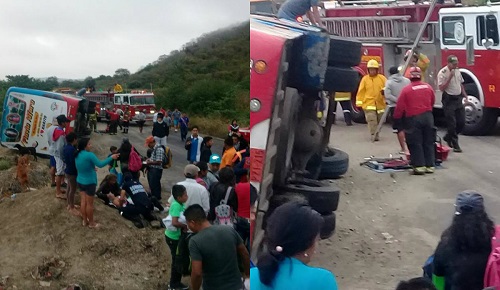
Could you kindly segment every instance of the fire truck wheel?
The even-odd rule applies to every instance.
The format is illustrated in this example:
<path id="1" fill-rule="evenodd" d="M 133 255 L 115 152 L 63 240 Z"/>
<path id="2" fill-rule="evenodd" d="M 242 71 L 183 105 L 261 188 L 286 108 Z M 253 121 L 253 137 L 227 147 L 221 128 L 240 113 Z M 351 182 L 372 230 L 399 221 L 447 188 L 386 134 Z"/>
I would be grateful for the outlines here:
<path id="1" fill-rule="evenodd" d="M 291 183 L 279 188 L 278 191 L 283 194 L 300 194 L 306 197 L 309 204 L 313 209 L 322 214 L 327 214 L 336 210 L 338 206 L 339 201 L 340 189 L 336 185 L 310 179 L 304 179 L 296 182 Z"/>
<path id="2" fill-rule="evenodd" d="M 354 123 L 365 124 L 366 122 L 366 120 L 363 109 L 355 105 L 356 99 L 355 93 L 350 103 L 350 107 L 351 117 Z"/>
<path id="3" fill-rule="evenodd" d="M 320 238 L 323 239 L 327 239 L 331 237 L 334 233 L 336 225 L 336 217 L 335 212 L 333 212 L 327 215 L 322 215 L 324 222 L 322 227 L 320 230 Z"/>
<path id="4" fill-rule="evenodd" d="M 345 174 L 348 170 L 349 164 L 349 157 L 347 153 L 343 151 L 336 149 L 332 148 L 328 148 L 328 149 L 324 154 L 322 158 L 321 166 L 321 170 L 319 176 L 319 180 L 328 179 L 335 179 L 340 177 Z"/>
<path id="5" fill-rule="evenodd" d="M 482 135 L 486 135 L 491 132 L 494 128 L 497 122 L 499 113 L 497 109 L 489 108 L 484 108 L 480 101 L 479 97 L 479 93 L 477 88 L 475 84 L 466 84 L 464 85 L 467 95 L 468 95 L 467 100 L 464 104 L 465 108 L 466 122 L 463 132 L 464 135 L 469 135 L 473 136 Z"/>
<path id="6" fill-rule="evenodd" d="M 362 46 L 361 42 L 355 40 L 342 37 L 338 36 L 330 36 L 330 48 L 329 52 L 328 65 L 333 66 L 346 67 L 350 67 L 358 65 L 361 61 L 361 52 Z"/>
<path id="7" fill-rule="evenodd" d="M 324 83 L 323 90 L 327 91 L 342 92 L 350 92 L 355 90 L 358 88 L 359 80 L 359 73 L 352 68 L 348 68 L 328 67 L 325 75 L 325 79 Z"/>

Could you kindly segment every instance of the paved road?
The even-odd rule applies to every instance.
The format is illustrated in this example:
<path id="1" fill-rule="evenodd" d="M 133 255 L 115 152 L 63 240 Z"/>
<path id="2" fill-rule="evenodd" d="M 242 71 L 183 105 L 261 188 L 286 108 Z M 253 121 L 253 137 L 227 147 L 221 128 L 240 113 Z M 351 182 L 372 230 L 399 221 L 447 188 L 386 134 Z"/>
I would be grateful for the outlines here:
<path id="1" fill-rule="evenodd" d="M 164 170 L 162 180 L 162 196 L 164 200 L 166 196 L 169 196 L 172 185 L 185 179 L 183 173 L 184 167 L 188 164 L 187 157 L 187 153 L 184 147 L 184 142 L 181 141 L 180 136 L 180 132 L 171 131 L 167 142 L 173 154 L 173 165 L 170 169 Z M 143 156 L 146 156 L 147 149 L 144 144 L 145 138 L 151 135 L 152 126 L 146 126 L 142 134 L 139 131 L 138 127 L 132 125 L 129 130 L 128 134 L 119 133 L 116 135 L 112 136 L 108 134 L 94 134 L 91 136 L 96 151 L 99 152 L 99 158 L 109 153 L 109 147 L 113 145 L 119 147 L 123 137 L 128 137 L 131 142 Z M 214 139 L 214 144 L 212 148 L 213 153 L 221 154 L 223 143 L 220 139 Z M 105 130 L 106 124 L 104 123 L 98 123 L 98 130 Z M 140 181 L 147 185 L 146 178 Z M 208 136 L 202 133 L 201 136 Z"/>

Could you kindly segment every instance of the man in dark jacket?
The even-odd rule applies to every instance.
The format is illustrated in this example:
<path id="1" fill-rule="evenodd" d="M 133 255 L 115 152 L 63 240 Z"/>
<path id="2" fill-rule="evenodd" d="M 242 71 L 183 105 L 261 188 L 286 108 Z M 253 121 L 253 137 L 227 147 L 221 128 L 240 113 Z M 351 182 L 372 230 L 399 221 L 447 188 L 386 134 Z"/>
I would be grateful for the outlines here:
<path id="1" fill-rule="evenodd" d="M 405 114 L 404 127 L 406 135 L 406 140 L 410 153 L 412 166 L 416 175 L 425 175 L 425 173 L 433 173 L 435 164 L 435 133 L 433 113 L 432 113 L 435 97 L 433 88 L 428 84 L 421 81 L 421 69 L 413 66 L 410 70 L 410 76 L 411 84 L 407 86 L 402 90 L 396 105 L 394 115 L 394 119 L 399 120 Z"/>
<path id="2" fill-rule="evenodd" d="M 167 146 L 167 138 L 169 134 L 169 128 L 168 124 L 164 121 L 164 116 L 162 113 L 158 113 L 157 117 L 157 121 L 153 123 L 153 127 L 152 134 L 157 144 L 165 146 Z"/>
<path id="3" fill-rule="evenodd" d="M 213 138 L 210 136 L 208 136 L 203 138 L 200 161 L 208 164 L 210 160 L 210 156 L 212 155 L 211 148 L 213 144 Z"/>

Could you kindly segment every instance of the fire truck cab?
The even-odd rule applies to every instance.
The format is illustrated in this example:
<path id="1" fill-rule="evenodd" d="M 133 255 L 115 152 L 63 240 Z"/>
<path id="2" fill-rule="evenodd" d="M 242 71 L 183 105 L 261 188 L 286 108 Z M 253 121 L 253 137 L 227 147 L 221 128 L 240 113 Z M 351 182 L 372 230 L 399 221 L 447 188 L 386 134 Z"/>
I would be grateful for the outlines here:
<path id="1" fill-rule="evenodd" d="M 366 64 L 371 58 L 380 62 L 382 71 L 387 75 L 390 67 L 403 65 L 406 51 L 411 48 L 419 29 L 423 25 L 427 26 L 415 52 L 425 54 L 431 62 L 425 72 L 424 79 L 436 89 L 436 111 L 442 108 L 441 99 L 442 92 L 438 90 L 437 75 L 440 69 L 447 65 L 447 56 L 456 55 L 459 59 L 461 72 L 464 79 L 464 86 L 468 97 L 464 103 L 466 111 L 466 125 L 463 133 L 469 135 L 483 135 L 489 133 L 497 123 L 500 105 L 500 99 L 496 97 L 496 86 L 500 84 L 500 68 L 493 64 L 497 61 L 500 49 L 499 38 L 499 18 L 500 6 L 459 7 L 452 3 L 437 4 L 428 22 L 422 23 L 431 5 L 427 4 L 414 4 L 410 2 L 373 0 L 375 1 L 347 1 L 343 7 L 327 8 L 323 20 L 329 32 L 340 36 L 356 38 L 363 43 L 361 63 L 355 67 L 361 77 L 366 74 Z M 360 123 L 365 122 L 363 111 L 355 106 L 356 90 L 352 90 L 351 110 L 355 121 Z"/>
<path id="2" fill-rule="evenodd" d="M 260 194 L 257 206 L 256 220 L 252 225 L 252 259 L 256 261 L 260 252 L 265 246 L 263 242 L 265 234 L 266 220 L 276 207 L 286 202 L 297 199 L 306 200 L 312 208 L 321 214 L 325 221 L 321 234 L 321 238 L 329 238 L 334 232 L 336 219 L 335 214 L 339 199 L 339 189 L 335 184 L 320 181 L 320 173 L 317 169 L 333 168 L 329 162 L 333 159 L 347 168 L 348 156 L 342 151 L 328 147 L 330 140 L 330 131 L 333 120 L 333 102 L 328 101 L 335 91 L 353 91 L 358 85 L 358 72 L 351 68 L 360 62 L 361 42 L 333 36 L 318 28 L 299 23 L 264 16 L 252 15 L 250 21 L 250 130 L 251 182 Z M 317 116 L 319 104 L 323 104 L 328 112 L 325 125 L 321 123 Z M 310 165 L 315 159 L 318 163 Z"/>

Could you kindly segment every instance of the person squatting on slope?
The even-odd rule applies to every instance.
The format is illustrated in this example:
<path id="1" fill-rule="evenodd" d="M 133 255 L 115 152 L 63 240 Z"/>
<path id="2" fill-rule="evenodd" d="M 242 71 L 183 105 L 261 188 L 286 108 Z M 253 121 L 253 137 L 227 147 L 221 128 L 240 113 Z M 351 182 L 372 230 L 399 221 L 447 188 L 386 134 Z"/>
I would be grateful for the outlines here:
<path id="1" fill-rule="evenodd" d="M 410 72 L 411 84 L 405 87 L 402 91 L 396 105 L 394 115 L 394 120 L 400 120 L 405 115 L 404 128 L 406 136 L 406 142 L 410 151 L 411 163 L 415 174 L 420 175 L 427 173 L 433 173 L 435 164 L 435 143 L 436 133 L 434 125 L 434 118 L 432 113 L 435 97 L 433 88 L 428 84 L 421 81 L 421 70 L 417 67 L 412 67 Z"/>

